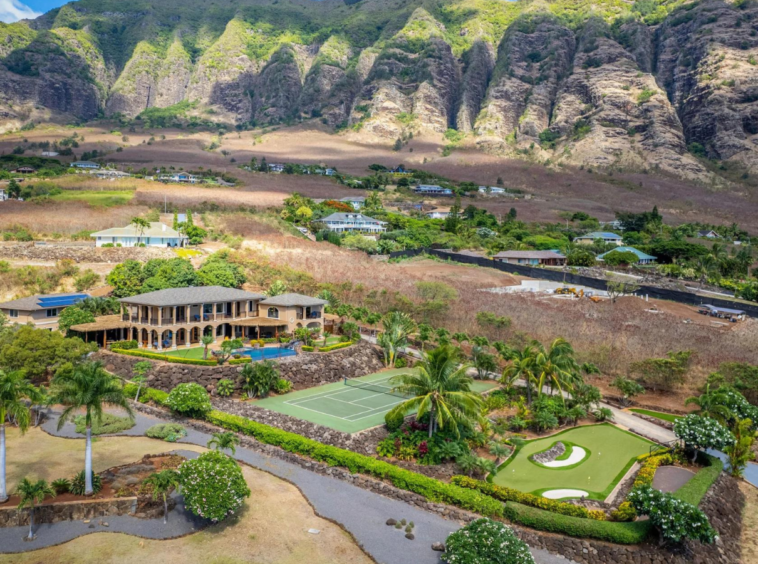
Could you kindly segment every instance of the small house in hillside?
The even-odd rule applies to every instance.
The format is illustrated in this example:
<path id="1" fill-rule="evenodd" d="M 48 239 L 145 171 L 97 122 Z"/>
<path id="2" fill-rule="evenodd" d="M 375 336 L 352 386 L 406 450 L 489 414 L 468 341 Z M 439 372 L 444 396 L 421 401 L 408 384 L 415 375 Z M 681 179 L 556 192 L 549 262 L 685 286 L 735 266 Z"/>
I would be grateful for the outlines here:
<path id="1" fill-rule="evenodd" d="M 158 181 L 165 182 L 172 182 L 190 184 L 196 184 L 202 182 L 202 178 L 198 176 L 187 173 L 176 173 L 172 174 L 162 174 L 157 177 Z"/>
<path id="2" fill-rule="evenodd" d="M 444 188 L 438 185 L 424 185 L 422 184 L 413 189 L 416 194 L 440 196 L 453 196 L 453 191 L 448 188 Z"/>
<path id="3" fill-rule="evenodd" d="M 37 170 L 32 167 L 28 166 L 22 166 L 15 169 L 14 173 L 25 174 L 32 174 L 36 172 L 36 171 Z"/>
<path id="4" fill-rule="evenodd" d="M 626 252 L 635 254 L 638 258 L 637 264 L 650 264 L 656 261 L 656 257 L 645 253 L 633 247 L 629 246 L 619 246 L 619 247 L 610 251 L 597 256 L 597 260 L 603 261 L 606 256 L 611 253 L 622 253 Z"/>
<path id="5" fill-rule="evenodd" d="M 619 220 L 611 220 L 613 221 L 603 222 L 599 222 L 599 225 L 604 228 L 608 229 L 617 230 L 623 230 L 623 225 L 621 221 Z"/>
<path id="6" fill-rule="evenodd" d="M 425 213 L 426 217 L 430 219 L 446 219 L 450 214 L 449 209 L 438 208 L 434 209 Z"/>
<path id="7" fill-rule="evenodd" d="M 187 245 L 188 237 L 160 222 L 153 222 L 141 232 L 133 224 L 122 228 L 113 228 L 91 234 L 95 239 L 97 248 L 106 244 L 115 246 L 132 247 L 143 245 L 150 247 L 183 247 Z"/>
<path id="8" fill-rule="evenodd" d="M 386 231 L 386 222 L 375 219 L 364 215 L 360 213 L 341 213 L 337 212 L 330 215 L 320 220 L 326 227 L 329 231 L 338 232 L 357 232 L 380 233 Z"/>
<path id="9" fill-rule="evenodd" d="M 41 154 L 42 157 L 55 157 L 59 155 L 59 153 L 55 151 L 42 151 Z"/>
<path id="10" fill-rule="evenodd" d="M 609 232 L 592 232 L 573 239 L 574 242 L 580 244 L 590 245 L 599 240 L 603 243 L 609 244 L 622 245 L 623 241 L 622 236 Z"/>
<path id="11" fill-rule="evenodd" d="M 482 194 L 502 194 L 506 193 L 505 188 L 494 186 L 478 186 L 478 192 Z"/>
<path id="12" fill-rule="evenodd" d="M 49 294 L 35 295 L 7 302 L 0 304 L 0 311 L 7 316 L 11 323 L 30 324 L 38 328 L 54 330 L 58 328 L 59 316 L 65 308 L 89 297 L 89 294 L 77 293 L 64 293 L 62 294 Z"/>
<path id="13" fill-rule="evenodd" d="M 494 261 L 512 264 L 517 264 L 531 266 L 562 266 L 566 264 L 566 257 L 559 253 L 547 250 L 545 251 L 504 251 L 497 254 L 492 257 Z"/>
<path id="14" fill-rule="evenodd" d="M 714 239 L 718 239 L 722 238 L 718 233 L 712 230 L 701 230 L 703 231 L 698 231 L 697 236 L 697 237 L 702 238 Z"/>
<path id="15" fill-rule="evenodd" d="M 270 172 L 276 173 L 280 173 L 284 171 L 284 164 L 272 163 L 267 165 Z"/>
<path id="16" fill-rule="evenodd" d="M 90 161 L 75 161 L 70 164 L 70 167 L 81 169 L 88 169 L 92 170 L 100 168 L 100 165 L 94 162 Z"/>
<path id="17" fill-rule="evenodd" d="M 366 198 L 361 196 L 352 196 L 346 197 L 341 199 L 340 201 L 349 205 L 353 207 L 356 211 L 364 207 Z"/>

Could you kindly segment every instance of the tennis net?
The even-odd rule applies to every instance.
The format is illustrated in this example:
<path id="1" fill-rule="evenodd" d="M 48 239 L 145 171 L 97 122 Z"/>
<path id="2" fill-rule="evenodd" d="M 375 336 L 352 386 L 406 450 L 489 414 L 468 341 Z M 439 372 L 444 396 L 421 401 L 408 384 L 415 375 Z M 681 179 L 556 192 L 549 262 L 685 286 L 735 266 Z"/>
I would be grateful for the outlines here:
<path id="1" fill-rule="evenodd" d="M 393 390 L 391 386 L 386 386 L 378 383 L 362 382 L 346 378 L 344 378 L 345 385 L 352 387 L 385 394 L 405 399 L 407 399 L 409 396 L 400 393 Z"/>

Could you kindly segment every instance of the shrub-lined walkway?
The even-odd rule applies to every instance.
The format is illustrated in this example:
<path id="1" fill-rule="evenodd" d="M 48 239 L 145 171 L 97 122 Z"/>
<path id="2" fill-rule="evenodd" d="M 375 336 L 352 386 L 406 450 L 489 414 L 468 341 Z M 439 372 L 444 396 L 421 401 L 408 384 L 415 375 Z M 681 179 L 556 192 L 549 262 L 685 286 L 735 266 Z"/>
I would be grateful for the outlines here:
<path id="1" fill-rule="evenodd" d="M 301 467 L 239 446 L 235 458 L 255 468 L 265 471 L 294 484 L 311 504 L 318 515 L 339 524 L 348 531 L 372 558 L 385 564 L 436 564 L 440 562 L 438 553 L 431 550 L 431 543 L 444 541 L 449 534 L 461 527 L 458 523 L 399 501 L 385 497 L 334 478 L 309 471 Z M 385 524 L 388 518 L 403 519 L 414 522 L 416 539 L 412 541 L 405 539 L 402 533 Z M 136 426 L 118 435 L 139 435 L 148 427 L 164 421 L 141 413 L 136 413 Z M 571 564 L 566 559 L 538 549 L 532 549 L 537 564 Z M 179 442 L 205 446 L 210 439 L 211 435 L 188 428 L 188 435 Z M 44 547 L 44 531 L 40 531 L 38 540 L 30 545 L 26 542 L 26 551 Z M 45 430 L 57 436 L 57 413 L 45 425 Z M 0 529 L 0 552 L 4 552 L 4 542 L 8 529 Z M 67 424 L 62 430 L 61 436 L 72 436 Z M 65 527 L 68 523 L 50 525 L 51 529 L 61 525 Z M 96 444 L 94 457 L 98 457 Z"/>

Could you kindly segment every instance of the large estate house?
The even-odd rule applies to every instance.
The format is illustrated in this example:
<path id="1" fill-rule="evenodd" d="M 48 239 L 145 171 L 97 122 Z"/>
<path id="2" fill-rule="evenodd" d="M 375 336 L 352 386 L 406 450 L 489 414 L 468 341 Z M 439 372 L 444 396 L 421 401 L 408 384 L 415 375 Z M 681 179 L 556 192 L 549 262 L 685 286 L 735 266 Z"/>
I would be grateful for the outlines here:
<path id="1" fill-rule="evenodd" d="M 129 225 L 122 228 L 113 228 L 93 233 L 91 237 L 95 238 L 96 246 L 101 247 L 106 244 L 115 246 L 130 247 L 141 245 L 152 247 L 185 247 L 189 239 L 164 223 L 153 222 L 142 232 L 133 225 Z"/>
<path id="2" fill-rule="evenodd" d="M 575 238 L 574 242 L 578 244 L 591 245 L 598 241 L 607 244 L 614 244 L 619 246 L 623 244 L 623 237 L 617 234 L 610 232 L 592 232 Z"/>
<path id="3" fill-rule="evenodd" d="M 14 300 L 0 304 L 0 312 L 7 316 L 10 323 L 31 324 L 37 328 L 54 330 L 58 328 L 58 323 L 60 315 L 65 308 L 91 296 L 81 293 L 64 293 L 62 294 L 47 294 L 31 296 Z"/>
<path id="4" fill-rule="evenodd" d="M 336 212 L 320 220 L 324 224 L 329 231 L 340 232 L 361 232 L 378 233 L 386 231 L 386 222 L 375 219 L 359 213 L 346 213 Z"/>
<path id="5" fill-rule="evenodd" d="M 327 301 L 303 295 L 291 293 L 271 297 L 242 290 L 218 286 L 165 289 L 120 299 L 121 314 L 102 317 L 93 322 L 72 326 L 71 329 L 84 334 L 87 340 L 95 340 L 105 346 L 109 341 L 124 340 L 136 340 L 140 348 L 173 349 L 182 346 L 190 347 L 200 344 L 203 335 L 211 335 L 217 340 L 227 338 L 253 339 L 275 337 L 282 333 L 290 333 L 301 327 L 323 329 L 323 311 Z"/>

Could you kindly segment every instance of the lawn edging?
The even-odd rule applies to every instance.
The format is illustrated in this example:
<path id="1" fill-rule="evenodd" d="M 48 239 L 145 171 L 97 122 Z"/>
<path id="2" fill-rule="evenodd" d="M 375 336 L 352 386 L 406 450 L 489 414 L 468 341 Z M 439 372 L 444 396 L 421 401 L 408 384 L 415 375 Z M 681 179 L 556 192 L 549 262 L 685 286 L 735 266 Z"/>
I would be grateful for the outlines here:
<path id="1" fill-rule="evenodd" d="M 191 359 L 139 350 L 129 349 L 111 349 L 110 352 L 118 354 L 162 361 L 176 364 L 180 364 L 204 366 L 217 366 L 218 362 L 214 359 L 203 360 L 201 359 Z"/>

